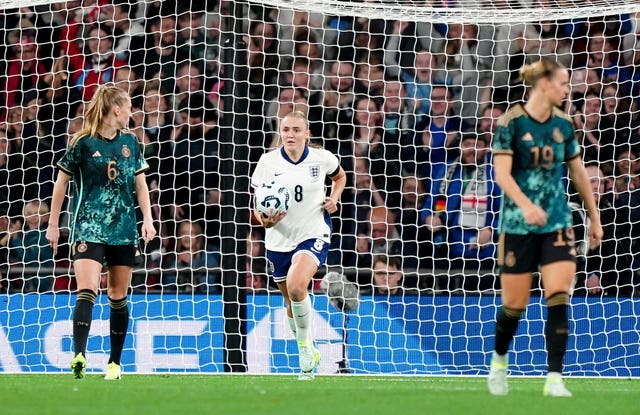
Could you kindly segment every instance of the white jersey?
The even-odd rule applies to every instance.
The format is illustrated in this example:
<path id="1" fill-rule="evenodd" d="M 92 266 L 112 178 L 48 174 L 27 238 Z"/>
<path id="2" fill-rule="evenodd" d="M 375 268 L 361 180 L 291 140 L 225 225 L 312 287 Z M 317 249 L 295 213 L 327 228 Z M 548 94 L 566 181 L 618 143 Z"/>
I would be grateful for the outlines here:
<path id="1" fill-rule="evenodd" d="M 251 185 L 254 189 L 266 182 L 274 180 L 287 188 L 290 194 L 290 204 L 286 215 L 277 225 L 266 229 L 265 242 L 266 249 L 277 252 L 290 252 L 302 242 L 309 239 L 320 239 L 328 243 L 330 242 L 331 223 L 329 215 L 323 208 L 326 195 L 325 182 L 327 176 L 338 174 L 339 162 L 335 155 L 326 150 L 307 146 L 300 160 L 296 163 L 289 158 L 282 147 L 262 155 L 252 176 Z"/>

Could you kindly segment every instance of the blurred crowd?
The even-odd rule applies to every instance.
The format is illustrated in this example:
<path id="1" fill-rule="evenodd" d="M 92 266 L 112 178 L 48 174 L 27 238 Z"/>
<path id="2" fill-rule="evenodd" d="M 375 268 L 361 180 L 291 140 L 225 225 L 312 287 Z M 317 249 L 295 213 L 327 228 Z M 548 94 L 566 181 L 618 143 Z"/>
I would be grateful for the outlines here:
<path id="1" fill-rule="evenodd" d="M 494 184 L 490 148 L 497 120 L 509 106 L 525 98 L 518 71 L 522 64 L 550 55 L 571 69 L 571 92 L 563 109 L 572 117 L 602 212 L 606 241 L 596 252 L 584 248 L 576 290 L 590 294 L 633 295 L 637 279 L 640 225 L 640 136 L 637 117 L 640 100 L 640 14 L 521 24 L 443 24 L 332 16 L 306 12 L 251 6 L 244 22 L 250 102 L 249 155 L 252 165 L 277 143 L 279 118 L 296 109 L 307 113 L 313 142 L 337 154 L 349 177 L 339 213 L 333 216 L 334 235 L 328 263 L 371 292 L 395 293 L 420 290 L 477 291 L 499 289 L 495 266 L 500 189 Z M 73 289 L 73 280 L 37 271 L 16 276 L 7 267 L 18 265 L 37 269 L 69 263 L 64 249 L 55 259 L 44 238 L 57 160 L 61 157 L 71 136 L 81 128 L 83 109 L 99 84 L 113 82 L 132 96 L 133 112 L 130 128 L 139 138 L 151 168 L 147 174 L 159 236 L 142 251 L 144 268 L 157 271 L 134 280 L 134 289 L 168 292 L 219 292 L 220 233 L 219 119 L 227 113 L 222 95 L 225 78 L 220 59 L 224 17 L 234 13 L 229 1 L 75 0 L 1 11 L 0 108 L 0 268 L 3 291 L 41 291 Z M 247 288 L 258 293 L 269 289 L 261 230 L 254 223 L 247 238 Z M 393 278 L 374 278 L 380 264 Z M 576 205 L 576 228 L 584 224 L 580 206 Z"/>

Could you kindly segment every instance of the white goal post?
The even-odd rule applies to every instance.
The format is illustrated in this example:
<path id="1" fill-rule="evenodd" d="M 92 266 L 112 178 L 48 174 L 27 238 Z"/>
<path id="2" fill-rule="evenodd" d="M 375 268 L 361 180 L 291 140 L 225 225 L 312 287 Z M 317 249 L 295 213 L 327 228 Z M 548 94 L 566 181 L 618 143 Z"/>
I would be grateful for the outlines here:
<path id="1" fill-rule="evenodd" d="M 599 172 L 594 189 L 602 210 L 606 241 L 598 251 L 586 251 L 583 233 L 571 314 L 571 331 L 565 370 L 571 376 L 640 376 L 638 270 L 640 226 L 640 113 L 640 1 L 568 0 L 513 1 L 509 0 L 366 0 L 161 1 L 143 0 L 0 0 L 3 40 L 0 53 L 0 372 L 61 372 L 72 358 L 71 323 L 76 290 L 68 243 L 55 258 L 43 238 L 57 161 L 64 152 L 68 140 L 83 124 L 83 108 L 98 84 L 112 81 L 132 95 L 133 113 L 130 127 L 143 145 L 158 237 L 144 248 L 132 282 L 130 331 L 123 354 L 124 372 L 208 373 L 212 372 L 293 373 L 298 370 L 296 344 L 288 326 L 282 298 L 268 275 L 261 230 L 250 218 L 249 178 L 260 155 L 275 146 L 280 117 L 295 109 L 307 113 L 313 142 L 337 154 L 349 177 L 339 213 L 332 216 L 334 232 L 327 264 L 313 281 L 314 335 L 323 358 L 320 373 L 486 375 L 500 297 L 499 270 L 495 263 L 500 196 L 489 175 L 490 144 L 497 118 L 526 95 L 517 73 L 522 64 L 544 57 L 556 59 L 571 71 L 571 92 L 562 109 L 573 119 L 587 165 Z M 513 374 L 540 375 L 546 372 L 544 335 L 545 303 L 536 280 L 531 301 L 513 343 Z M 108 306 L 105 289 L 97 299 L 88 348 L 89 371 L 101 371 L 109 356 Z M 567 193 L 576 214 L 576 233 L 583 229 L 585 214 L 568 182 Z M 445 225 L 432 232 L 425 223 L 436 215 Z M 486 243 L 476 243 L 482 231 L 490 232 Z M 391 258 L 380 268 L 380 252 Z M 326 273 L 333 279 L 319 283 Z"/>

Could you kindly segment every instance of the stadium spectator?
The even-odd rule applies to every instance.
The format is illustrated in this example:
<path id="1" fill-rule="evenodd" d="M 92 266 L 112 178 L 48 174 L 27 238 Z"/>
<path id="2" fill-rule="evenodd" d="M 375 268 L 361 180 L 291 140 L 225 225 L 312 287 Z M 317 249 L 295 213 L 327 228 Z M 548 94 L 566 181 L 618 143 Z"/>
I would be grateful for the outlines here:
<path id="1" fill-rule="evenodd" d="M 352 62 L 344 61 L 334 61 L 329 63 L 323 88 L 309 97 L 309 119 L 312 136 L 323 139 L 328 148 L 336 148 L 335 141 L 342 137 L 351 135 L 352 131 L 353 104 L 355 97 L 353 92 L 354 84 L 354 66 Z"/>
<path id="2" fill-rule="evenodd" d="M 115 77 L 115 71 L 120 67 L 126 65 L 126 61 L 118 59 L 113 50 L 113 33 L 106 25 L 73 23 L 64 27 L 62 31 L 61 46 L 68 59 L 70 76 L 85 101 L 89 101 L 99 85 L 113 81 Z"/>
<path id="3" fill-rule="evenodd" d="M 430 111 L 430 104 L 431 86 L 434 84 L 447 84 L 446 79 L 442 74 L 438 73 L 438 65 L 436 56 L 430 52 L 425 50 L 415 52 L 415 63 L 408 67 L 399 67 L 396 63 L 391 60 L 396 54 L 387 49 L 385 52 L 385 62 L 388 74 L 395 77 L 399 76 L 402 81 L 407 92 L 407 97 L 412 103 L 415 112 L 419 115 L 428 115 Z"/>
<path id="4" fill-rule="evenodd" d="M 416 128 L 416 134 L 406 136 L 403 142 L 402 155 L 406 170 L 425 177 L 431 177 L 434 169 L 452 159 L 455 153 L 451 151 L 457 143 L 461 126 L 461 120 L 454 112 L 451 92 L 451 88 L 445 85 L 432 85 L 430 100 L 431 104 L 429 115 L 421 118 Z"/>
<path id="5" fill-rule="evenodd" d="M 54 151 L 64 149 L 62 145 L 53 142 L 53 137 L 45 132 L 38 115 L 41 102 L 36 91 L 32 91 L 23 95 L 22 112 L 21 146 L 19 150 L 23 157 L 23 180 L 25 187 L 25 194 L 23 198 L 28 200 L 37 199 L 48 202 L 52 196 L 54 175 L 53 163 L 54 159 Z"/>
<path id="6" fill-rule="evenodd" d="M 204 76 L 198 66 L 191 61 L 187 61 L 180 64 L 177 68 L 176 72 L 175 89 L 173 98 L 173 102 L 177 105 L 178 104 L 191 95 L 202 91 L 204 87 Z"/>
<path id="7" fill-rule="evenodd" d="M 220 255 L 218 247 L 207 245 L 203 227 L 197 222 L 186 220 L 179 223 L 177 227 L 175 250 L 164 257 L 163 262 L 164 271 L 162 278 L 163 289 L 170 292 L 193 293 L 201 293 L 212 294 L 218 292 L 218 279 L 214 269 L 220 265 Z"/>
<path id="8" fill-rule="evenodd" d="M 577 284 L 575 290 L 579 293 L 586 289 L 587 293 L 591 295 L 602 295 L 614 297 L 621 296 L 630 296 L 633 292 L 631 261 L 630 252 L 626 248 L 624 242 L 628 235 L 628 226 L 620 226 L 613 203 L 613 192 L 605 190 L 605 178 L 602 171 L 594 161 L 585 166 L 591 184 L 591 188 L 597 202 L 604 234 L 602 242 L 598 248 L 587 250 L 584 263 L 581 267 Z M 623 219 L 622 223 L 627 222 L 627 218 Z"/>
<path id="9" fill-rule="evenodd" d="M 332 246 L 327 261 L 329 265 L 337 267 L 358 268 L 359 264 L 370 263 L 370 259 L 367 253 L 368 241 L 368 228 L 367 224 L 372 206 L 384 206 L 384 193 L 377 189 L 371 177 L 368 158 L 358 157 L 353 160 L 353 164 L 345 162 L 345 166 L 353 166 L 352 170 L 346 171 L 348 185 L 343 193 L 339 220 L 334 222 L 336 233 L 332 240 Z M 360 281 L 355 278 L 353 282 Z"/>
<path id="10" fill-rule="evenodd" d="M 613 160 L 614 142 L 613 131 L 611 127 L 607 124 L 607 120 L 603 118 L 601 111 L 602 105 L 602 101 L 599 96 L 591 92 L 586 93 L 583 105 L 582 111 L 578 111 L 573 117 L 575 124 L 577 136 L 584 150 L 586 161 L 599 161 L 603 163 L 611 162 Z"/>
<path id="11" fill-rule="evenodd" d="M 356 157 L 362 157 L 367 158 L 379 151 L 382 146 L 382 139 L 385 131 L 382 127 L 383 115 L 377 102 L 373 99 L 367 96 L 359 96 L 354 104 L 353 119 L 352 123 L 354 127 L 352 140 L 350 146 L 342 145 L 341 147 L 347 147 L 343 151 L 345 155 L 349 154 Z"/>
<path id="12" fill-rule="evenodd" d="M 364 56 L 356 65 L 354 92 L 359 95 L 367 95 L 379 102 L 383 100 L 385 85 L 385 74 L 383 62 L 383 58 L 379 54 L 371 50 L 369 54 Z"/>
<path id="13" fill-rule="evenodd" d="M 405 250 L 416 255 L 415 261 L 417 269 L 424 269 L 429 268 L 432 264 L 433 250 L 429 243 L 429 235 L 426 226 L 420 222 L 420 210 L 424 204 L 427 196 L 425 180 L 417 176 L 410 174 L 404 174 L 402 181 L 402 197 L 400 207 L 392 210 L 397 220 L 396 227 Z M 405 287 L 409 288 L 407 284 Z"/>
<path id="14" fill-rule="evenodd" d="M 51 291 L 55 277 L 51 269 L 54 265 L 54 253 L 46 238 L 49 216 L 49 206 L 45 203 L 37 201 L 30 201 L 25 204 L 22 216 L 24 223 L 21 230 L 10 233 L 9 245 L 10 257 L 13 263 L 23 266 L 38 269 L 36 273 L 25 273 L 23 279 L 22 292 L 32 292 L 36 291 L 41 293 Z"/>
<path id="15" fill-rule="evenodd" d="M 547 321 L 545 329 L 548 366 L 547 378 L 543 391 L 545 396 L 562 397 L 572 396 L 563 383 L 562 371 L 569 333 L 568 311 L 570 294 L 576 271 L 576 251 L 570 211 L 566 198 L 564 163 L 568 168 L 570 177 L 585 205 L 591 224 L 587 232 L 591 246 L 595 248 L 603 237 L 603 231 L 587 174 L 580 156 L 580 149 L 569 117 L 557 109 L 569 93 L 569 75 L 567 69 L 551 59 L 543 59 L 520 69 L 525 86 L 530 88 L 526 104 L 513 106 L 501 119 L 493 141 L 494 154 L 493 159 L 496 181 L 504 193 L 504 203 L 501 209 L 499 264 L 501 268 L 501 279 L 503 305 L 496 316 L 495 349 L 492 355 L 488 380 L 489 392 L 494 395 L 504 395 L 508 393 L 507 373 L 509 345 L 517 329 L 519 320 L 529 301 L 533 272 L 540 270 L 547 306 Z"/>
<path id="16" fill-rule="evenodd" d="M 416 133 L 416 117 L 409 105 L 406 96 L 406 91 L 402 83 L 396 80 L 386 80 L 384 91 L 384 101 L 382 107 L 382 118 L 383 136 L 380 144 L 374 146 L 369 153 L 372 178 L 378 188 L 385 191 L 385 203 L 392 208 L 399 206 L 402 168 L 401 157 L 402 147 L 412 140 Z"/>
<path id="17" fill-rule="evenodd" d="M 117 58 L 128 63 L 131 51 L 131 45 L 140 44 L 145 34 L 144 26 L 135 18 L 135 12 L 138 5 L 134 2 L 127 0 L 109 0 L 109 3 L 102 5 L 99 10 L 98 22 L 103 25 L 110 27 L 114 35 L 114 45 L 113 50 Z"/>
<path id="18" fill-rule="evenodd" d="M 400 267 L 400 260 L 396 257 L 381 254 L 374 257 L 372 268 L 373 274 L 373 293 L 376 295 L 396 295 L 403 294 L 403 287 L 402 282 L 403 278 L 403 274 Z"/>
<path id="19" fill-rule="evenodd" d="M 636 189 L 640 189 L 640 160 L 638 154 L 638 149 L 633 147 L 619 149 L 615 159 L 615 177 L 614 188 L 616 195 L 632 191 Z"/>
<path id="20" fill-rule="evenodd" d="M 489 25 L 450 23 L 448 27 L 445 48 L 445 60 L 444 65 L 447 76 L 451 78 L 451 85 L 460 91 L 456 95 L 459 100 L 460 105 L 456 112 L 467 124 L 475 125 L 474 121 L 478 114 L 479 108 L 490 101 L 490 87 L 495 81 L 493 67 L 494 53 L 492 53 L 494 28 Z"/>
<path id="21" fill-rule="evenodd" d="M 35 94 L 48 71 L 39 55 L 35 29 L 24 29 L 14 35 L 17 41 L 11 48 L 10 56 L 6 63 L 6 75 L 1 78 L 1 86 L 2 106 L 4 110 L 1 116 L 1 121 L 5 120 L 7 115 L 6 110 L 22 103 L 24 94 L 28 93 Z"/>
<path id="22" fill-rule="evenodd" d="M 479 135 L 480 134 L 488 133 L 491 135 L 488 137 L 492 137 L 498 125 L 498 120 L 506 111 L 506 107 L 501 104 L 494 104 L 485 106 L 478 121 L 477 131 Z M 489 146 L 492 143 L 488 142 Z"/>
<path id="23" fill-rule="evenodd" d="M 431 190 L 427 196 L 420 215 L 421 221 L 431 233 L 431 240 L 434 245 L 434 256 L 440 268 L 468 271 L 493 270 L 496 251 L 498 216 L 501 200 L 501 192 L 495 182 L 489 149 L 489 134 L 479 135 L 472 133 L 465 133 L 461 140 L 459 157 L 444 165 L 435 165 L 431 181 Z M 494 288 L 494 281 L 479 280 L 471 276 L 464 279 L 464 288 L 470 290 L 480 290 Z M 458 279 L 452 277 L 452 281 L 448 281 L 449 288 L 459 288 Z"/>
<path id="24" fill-rule="evenodd" d="M 176 138 L 171 147 L 167 156 L 161 156 L 161 179 L 159 183 L 162 193 L 162 201 L 170 204 L 171 216 L 175 221 L 190 219 L 194 221 L 202 221 L 205 216 L 207 193 L 214 191 L 218 185 L 218 141 L 217 113 L 212 104 L 202 92 L 185 98 L 177 108 L 182 122 L 176 130 Z"/>
<path id="25" fill-rule="evenodd" d="M 132 38 L 129 65 L 137 74 L 139 78 L 148 81 L 156 80 L 161 82 L 161 89 L 168 91 L 173 91 L 177 66 L 184 62 L 191 60 L 189 45 L 182 45 L 178 43 L 176 32 L 176 16 L 167 10 L 162 10 L 159 16 L 151 18 L 145 38 L 139 36 Z"/>
<path id="26" fill-rule="evenodd" d="M 248 55 L 247 60 L 248 65 L 249 97 L 255 105 L 250 106 L 249 111 L 253 114 L 257 115 L 264 114 L 264 102 L 270 100 L 277 94 L 276 81 L 278 78 L 278 69 L 280 66 L 280 58 L 278 54 L 278 41 L 276 37 L 276 30 L 272 21 L 268 20 L 252 20 L 249 29 L 249 35 L 246 40 L 248 47 Z"/>

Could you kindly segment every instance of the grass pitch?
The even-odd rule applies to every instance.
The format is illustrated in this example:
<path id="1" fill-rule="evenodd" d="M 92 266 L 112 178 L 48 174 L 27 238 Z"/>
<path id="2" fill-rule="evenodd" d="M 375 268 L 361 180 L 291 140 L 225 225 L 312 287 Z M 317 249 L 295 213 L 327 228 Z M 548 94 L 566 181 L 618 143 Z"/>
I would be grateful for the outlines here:
<path id="1" fill-rule="evenodd" d="M 100 375 L 89 375 L 83 380 L 73 380 L 71 374 L 59 375 L 0 375 L 0 414 L 42 414 L 177 415 L 232 414 L 280 415 L 373 414 L 396 415 L 421 414 L 476 414 L 499 415 L 537 414 L 541 415 L 636 414 L 640 412 L 640 379 L 566 379 L 567 386 L 574 394 L 574 398 L 546 398 L 542 396 L 543 378 L 510 378 L 510 396 L 494 397 L 488 394 L 484 378 L 456 377 L 321 376 L 312 381 L 298 381 L 295 376 L 213 375 L 123 375 L 122 381 L 104 381 Z"/>

